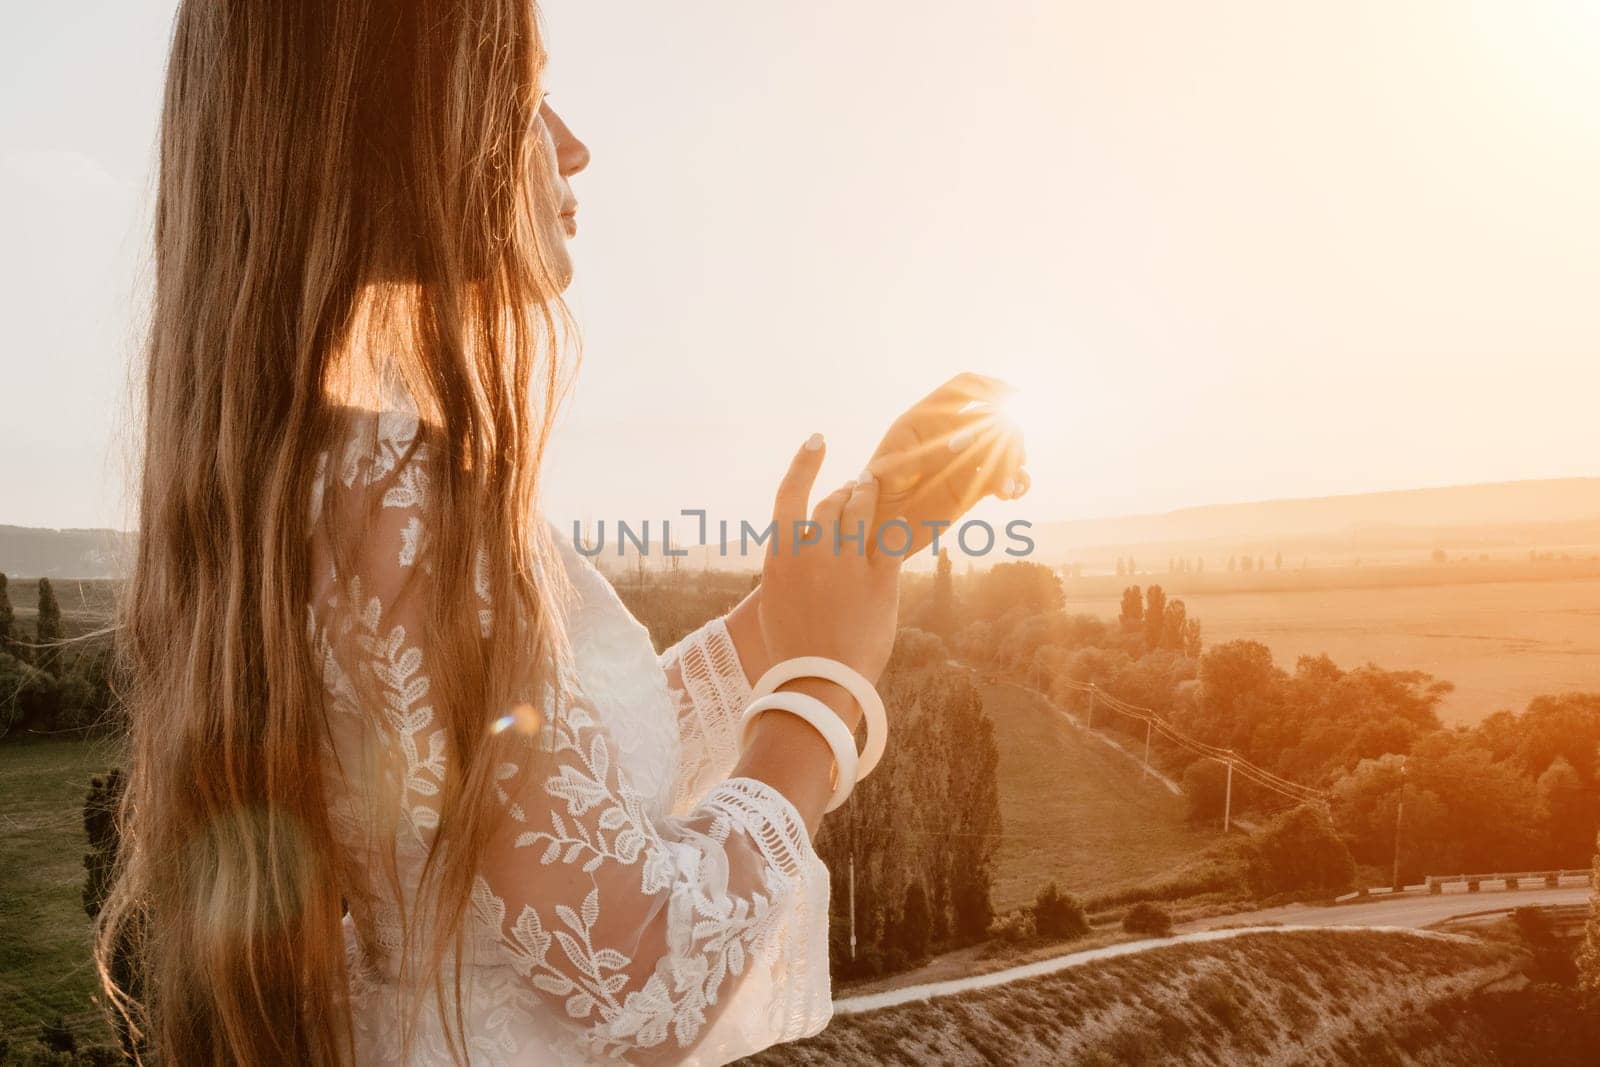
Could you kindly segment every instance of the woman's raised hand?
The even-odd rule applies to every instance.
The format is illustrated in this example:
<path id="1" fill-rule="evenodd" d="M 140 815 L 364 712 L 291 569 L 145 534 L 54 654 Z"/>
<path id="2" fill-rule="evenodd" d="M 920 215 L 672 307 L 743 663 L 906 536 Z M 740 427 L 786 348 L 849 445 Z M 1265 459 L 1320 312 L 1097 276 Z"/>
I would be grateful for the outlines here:
<path id="1" fill-rule="evenodd" d="M 914 536 L 907 551 L 900 551 L 904 537 L 894 530 L 885 534 L 885 544 L 905 558 L 930 543 L 939 524 L 954 524 L 986 495 L 1015 500 L 1029 489 L 1021 431 L 1000 411 L 1000 405 L 1013 390 L 1006 382 L 969 372 L 950 379 L 893 421 L 867 466 L 880 483 L 874 524 L 902 517 L 912 524 Z"/>
<path id="2" fill-rule="evenodd" d="M 797 452 L 778 490 L 774 509 L 775 541 L 765 560 L 759 602 L 760 624 L 769 660 L 774 663 L 799 656 L 822 656 L 843 662 L 875 684 L 888 661 L 895 635 L 900 559 L 887 553 L 868 554 L 874 535 L 873 518 L 879 507 L 879 486 L 869 474 L 819 500 L 808 516 L 809 499 L 826 451 L 821 436 L 815 435 Z"/>

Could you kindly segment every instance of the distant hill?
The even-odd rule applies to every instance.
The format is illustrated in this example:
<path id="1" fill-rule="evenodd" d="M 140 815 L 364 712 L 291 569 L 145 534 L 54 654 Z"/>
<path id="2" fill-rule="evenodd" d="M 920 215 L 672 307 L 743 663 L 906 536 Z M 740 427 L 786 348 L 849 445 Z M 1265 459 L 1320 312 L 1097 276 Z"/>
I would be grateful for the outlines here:
<path id="1" fill-rule="evenodd" d="M 1361 552 L 1437 547 L 1466 549 L 1492 545 L 1556 546 L 1600 543 L 1600 478 L 1569 478 L 1495 483 L 1313 498 L 1202 506 L 1155 514 L 1037 524 L 1033 532 L 1041 560 L 1094 559 L 1104 552 L 1145 548 L 1157 555 L 1196 553 L 1229 545 L 1240 551 Z"/>
<path id="2" fill-rule="evenodd" d="M 1232 551 L 1322 555 L 1333 553 L 1368 554 L 1439 547 L 1475 551 L 1496 546 L 1552 547 L 1570 545 L 1600 545 L 1600 478 L 1569 478 L 1495 483 L 1313 498 L 1201 506 L 1164 513 L 1036 524 L 1032 532 L 1037 545 L 1035 558 L 1048 562 L 1110 562 L 1113 555 L 1137 549 L 1152 557 Z M 27 577 L 120 577 L 134 535 L 110 530 L 53 530 L 0 525 L 0 571 Z M 691 549 L 682 566 L 740 567 L 736 544 L 726 553 Z M 616 567 L 614 531 L 609 529 L 603 563 Z"/>
<path id="3" fill-rule="evenodd" d="M 113 578 L 123 576 L 135 541 L 133 534 L 107 529 L 47 529 L 0 525 L 0 572 L 16 577 L 83 578 Z"/>

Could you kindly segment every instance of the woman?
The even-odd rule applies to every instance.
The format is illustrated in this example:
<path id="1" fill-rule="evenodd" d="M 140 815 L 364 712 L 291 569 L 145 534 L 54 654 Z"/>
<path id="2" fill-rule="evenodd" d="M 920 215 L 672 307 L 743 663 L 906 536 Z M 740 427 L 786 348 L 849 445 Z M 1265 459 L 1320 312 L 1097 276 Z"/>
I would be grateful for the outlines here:
<path id="1" fill-rule="evenodd" d="M 176 17 L 162 121 L 139 549 L 123 612 L 130 769 L 120 873 L 101 923 L 99 953 L 108 994 L 145 1053 L 164 1064 L 555 1063 L 602 1057 L 714 1064 L 818 1030 L 828 1022 L 827 879 L 809 839 L 857 756 L 824 739 L 821 713 L 854 728 L 893 643 L 899 554 L 804 550 L 782 531 L 757 593 L 659 658 L 601 577 L 536 519 L 538 472 L 563 375 L 559 355 L 576 207 L 569 183 L 589 154 L 541 99 L 542 48 L 528 0 L 426 5 L 422 0 L 186 0 Z M 984 491 L 1017 490 L 1021 453 L 1012 435 L 986 429 L 995 383 L 964 375 L 897 420 L 862 478 L 822 499 L 809 514 L 824 525 L 904 516 L 916 524 L 956 518 Z M 816 437 L 798 449 L 776 496 L 780 532 L 802 519 L 824 450 Z M 800 656 L 836 662 L 779 686 L 778 710 L 741 724 L 754 678 Z"/>

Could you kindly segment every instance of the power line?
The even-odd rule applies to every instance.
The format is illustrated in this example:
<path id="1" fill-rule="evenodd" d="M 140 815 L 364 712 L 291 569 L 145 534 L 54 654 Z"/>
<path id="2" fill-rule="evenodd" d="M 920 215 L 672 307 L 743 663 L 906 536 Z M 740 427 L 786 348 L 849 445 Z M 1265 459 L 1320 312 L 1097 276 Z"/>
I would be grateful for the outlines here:
<path id="1" fill-rule="evenodd" d="M 1206 743 L 1185 733 L 1152 709 L 1133 704 L 1103 690 L 1095 683 L 1082 682 L 1069 678 L 1057 678 L 1056 683 L 1074 691 L 1086 693 L 1090 696 L 1092 710 L 1098 702 L 1104 702 L 1109 709 L 1131 719 L 1146 723 L 1164 739 L 1199 756 L 1231 765 L 1234 772 L 1263 788 L 1301 802 L 1328 803 L 1331 798 L 1328 792 L 1287 779 L 1245 759 L 1235 751 Z"/>

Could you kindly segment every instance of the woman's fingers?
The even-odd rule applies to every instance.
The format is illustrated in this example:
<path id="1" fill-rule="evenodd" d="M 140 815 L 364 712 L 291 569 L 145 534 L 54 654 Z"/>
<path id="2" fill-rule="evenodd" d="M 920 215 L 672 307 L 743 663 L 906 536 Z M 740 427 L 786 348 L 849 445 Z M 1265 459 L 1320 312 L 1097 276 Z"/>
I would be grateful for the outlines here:
<path id="1" fill-rule="evenodd" d="M 994 459 L 983 465 L 987 491 L 1004 500 L 1015 499 L 1021 495 L 1019 476 L 1026 458 L 1020 435 L 1014 431 L 1006 434 Z"/>
<path id="2" fill-rule="evenodd" d="M 869 469 L 863 471 L 854 483 L 842 510 L 841 523 L 853 533 L 858 524 L 870 524 L 876 511 L 879 493 L 879 482 Z M 872 535 L 873 531 L 867 530 L 868 536 Z"/>
<path id="3" fill-rule="evenodd" d="M 838 522 L 845 504 L 852 494 L 854 483 L 848 482 L 832 493 L 818 501 L 812 512 L 812 521 L 821 525 L 826 533 L 832 533 L 833 524 Z"/>
<path id="4" fill-rule="evenodd" d="M 917 407 L 939 408 L 954 404 L 957 411 L 962 405 L 975 401 L 994 403 L 1013 393 L 1015 388 L 1002 380 L 970 372 L 966 372 L 955 376 L 938 387 L 919 403 Z"/>
<path id="5" fill-rule="evenodd" d="M 776 494 L 773 516 L 777 529 L 774 547 L 787 545 L 789 539 L 795 537 L 796 524 L 805 523 L 810 495 L 825 454 L 825 445 L 821 434 L 813 434 L 794 456 Z"/>

